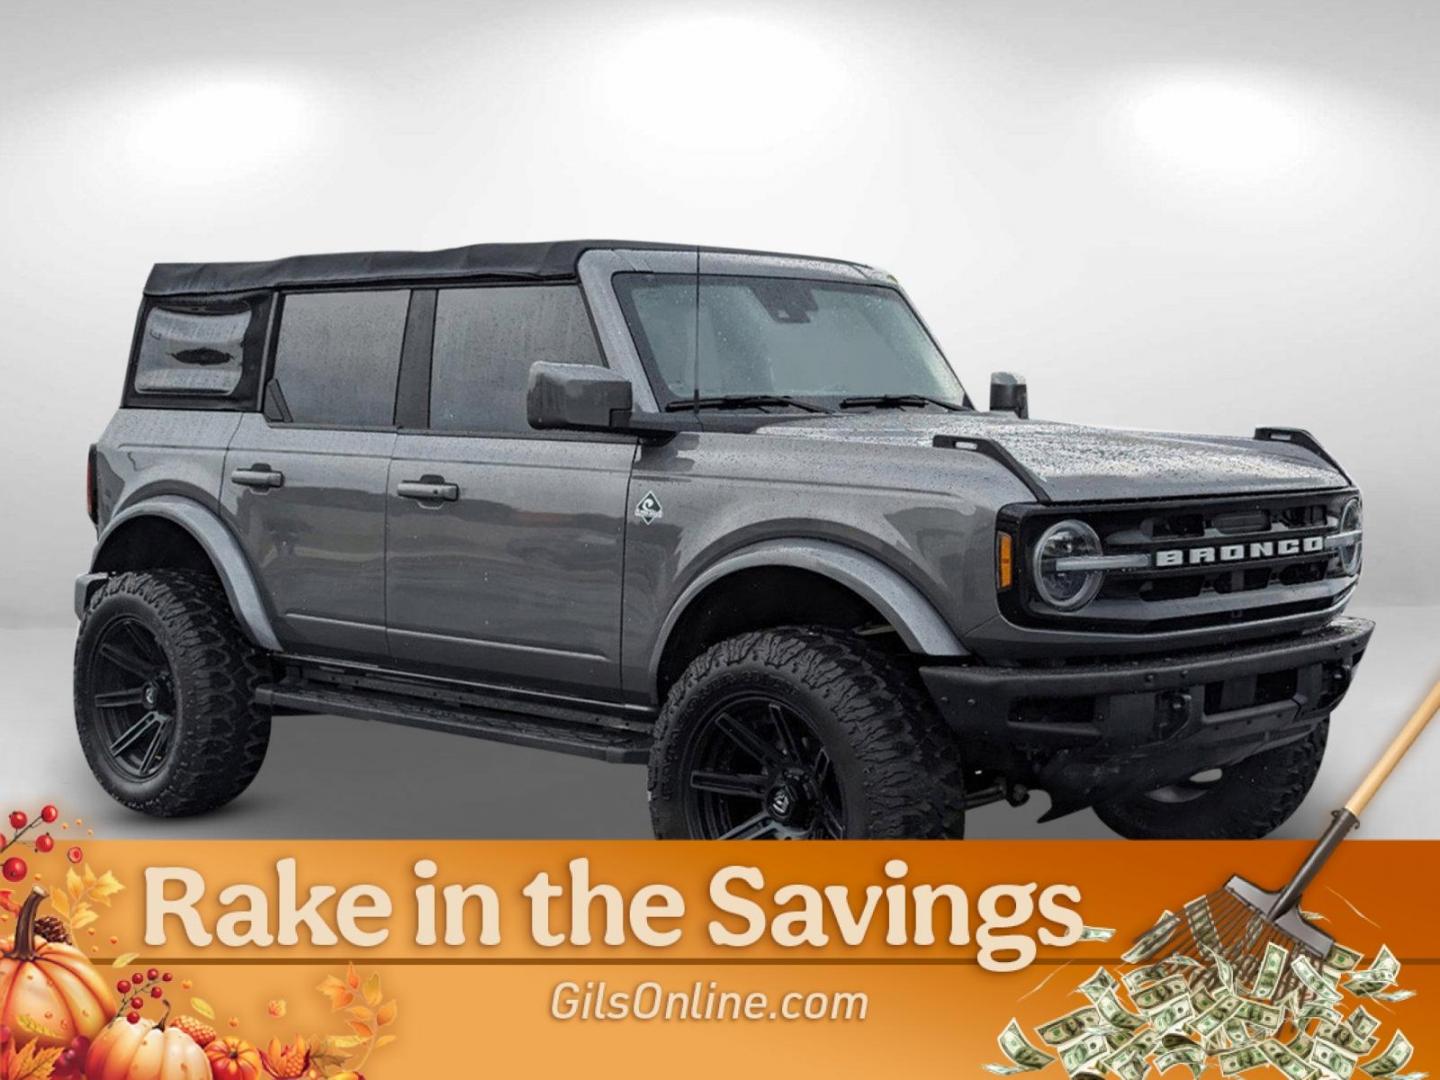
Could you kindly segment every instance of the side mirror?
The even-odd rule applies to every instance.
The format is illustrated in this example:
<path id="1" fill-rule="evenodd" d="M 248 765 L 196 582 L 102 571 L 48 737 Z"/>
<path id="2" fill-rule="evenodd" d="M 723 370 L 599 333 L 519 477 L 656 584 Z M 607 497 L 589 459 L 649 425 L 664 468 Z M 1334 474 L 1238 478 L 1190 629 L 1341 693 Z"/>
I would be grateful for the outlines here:
<path id="1" fill-rule="evenodd" d="M 1006 372 L 994 372 L 991 377 L 989 411 L 1004 411 L 1013 412 L 1019 419 L 1028 419 L 1028 390 L 1024 376 Z"/>
<path id="2" fill-rule="evenodd" d="M 633 389 L 629 380 L 620 374 L 599 366 L 538 362 L 531 366 L 527 394 L 527 419 L 532 428 L 601 431 L 627 430 L 633 405 Z"/>

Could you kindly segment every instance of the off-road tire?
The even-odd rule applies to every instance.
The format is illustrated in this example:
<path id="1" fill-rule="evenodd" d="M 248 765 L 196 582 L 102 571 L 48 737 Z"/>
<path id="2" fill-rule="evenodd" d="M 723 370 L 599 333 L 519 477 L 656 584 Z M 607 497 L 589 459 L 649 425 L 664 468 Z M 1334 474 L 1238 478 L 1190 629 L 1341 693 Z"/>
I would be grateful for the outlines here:
<path id="1" fill-rule="evenodd" d="M 913 674 L 854 634 L 809 627 L 787 627 L 742 634 L 713 646 L 695 659 L 670 689 L 657 723 L 649 767 L 648 789 L 654 834 L 661 839 L 695 839 L 682 800 L 682 761 L 700 718 L 728 695 L 752 690 L 780 696 L 803 713 L 829 755 L 844 803 L 845 838 L 914 839 L 964 836 L 964 782 L 958 746 Z"/>
<path id="2" fill-rule="evenodd" d="M 263 655 L 244 637 L 219 581 L 207 574 L 183 569 L 115 574 L 99 589 L 82 618 L 76 646 L 74 670 L 75 709 L 79 738 L 94 775 L 112 797 L 129 808 L 160 818 L 207 813 L 231 802 L 249 786 L 263 763 L 270 735 L 270 715 L 253 704 L 253 692 L 262 678 Z M 174 729 L 166 757 L 157 774 L 138 782 L 113 766 L 102 744 L 90 685 L 91 660 L 107 624 L 120 617 L 134 619 L 151 632 L 168 661 L 173 678 Z"/>
<path id="3" fill-rule="evenodd" d="M 1121 836 L 1130 839 L 1259 839 L 1272 833 L 1293 815 L 1308 793 L 1319 770 L 1327 741 L 1329 721 L 1328 716 L 1304 739 L 1252 757 L 1224 769 L 1220 778 L 1203 794 L 1189 802 L 1163 803 L 1144 795 L 1101 803 L 1094 808 L 1101 821 Z"/>

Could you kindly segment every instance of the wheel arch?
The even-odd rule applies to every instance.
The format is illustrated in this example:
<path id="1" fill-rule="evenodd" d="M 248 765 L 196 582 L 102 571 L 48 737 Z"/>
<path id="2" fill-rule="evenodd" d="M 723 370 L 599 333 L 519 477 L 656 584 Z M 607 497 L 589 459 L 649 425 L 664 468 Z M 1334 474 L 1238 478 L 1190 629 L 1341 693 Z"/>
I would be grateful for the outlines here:
<path id="1" fill-rule="evenodd" d="M 133 504 L 113 517 L 98 539 L 91 560 L 90 572 L 77 582 L 76 597 L 77 614 L 82 613 L 92 591 L 110 574 L 165 566 L 212 570 L 220 581 L 240 626 L 255 645 L 272 652 L 281 649 L 259 588 L 241 546 L 217 515 L 198 501 L 178 495 L 162 495 Z"/>
<path id="2" fill-rule="evenodd" d="M 824 601 L 833 603 L 848 595 L 893 629 L 910 654 L 959 657 L 968 653 L 932 603 L 900 573 L 874 557 L 828 540 L 766 540 L 729 554 L 706 568 L 687 585 L 662 624 L 649 660 L 649 682 L 659 700 L 674 677 L 695 637 L 694 629 L 712 607 L 706 604 L 728 585 L 762 571 L 778 571 L 810 576 L 828 585 Z M 804 607 L 798 605 L 795 616 L 773 623 L 805 622 Z"/>

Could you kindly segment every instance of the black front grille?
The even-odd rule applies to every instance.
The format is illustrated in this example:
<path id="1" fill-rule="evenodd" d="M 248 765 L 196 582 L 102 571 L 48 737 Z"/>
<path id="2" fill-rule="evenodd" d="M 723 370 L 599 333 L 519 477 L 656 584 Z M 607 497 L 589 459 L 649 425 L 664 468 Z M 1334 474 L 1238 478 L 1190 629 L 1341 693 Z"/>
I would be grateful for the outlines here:
<path id="1" fill-rule="evenodd" d="M 1019 535 L 1018 584 L 1001 598 L 1008 617 L 1023 623 L 1141 632 L 1234 624 L 1331 608 L 1353 584 L 1333 548 L 1325 546 L 1326 537 L 1338 531 L 1341 510 L 1355 492 L 1343 491 L 1218 501 L 1189 500 L 1086 507 L 1016 507 L 1002 515 L 1001 526 Z M 1097 531 L 1106 556 L 1132 556 L 1139 565 L 1109 571 L 1096 599 L 1079 611 L 1062 614 L 1042 602 L 1034 592 L 1029 554 L 1046 528 L 1066 518 L 1082 520 Z"/>

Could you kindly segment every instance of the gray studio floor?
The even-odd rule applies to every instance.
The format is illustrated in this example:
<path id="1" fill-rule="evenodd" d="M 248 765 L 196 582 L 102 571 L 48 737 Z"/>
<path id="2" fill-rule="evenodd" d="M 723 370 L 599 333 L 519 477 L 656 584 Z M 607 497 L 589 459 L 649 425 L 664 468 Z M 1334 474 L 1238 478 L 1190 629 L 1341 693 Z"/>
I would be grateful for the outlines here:
<path id="1" fill-rule="evenodd" d="M 643 770 L 384 725 L 329 718 L 296 718 L 277 721 L 266 764 L 256 783 L 241 799 L 213 817 L 181 821 L 151 821 L 113 805 L 91 778 L 76 743 L 70 703 L 71 628 L 0 629 L 0 810 L 61 801 L 67 813 L 83 814 L 101 837 L 236 837 L 641 838 L 649 836 Z M 1281 836 L 1313 836 L 1440 671 L 1439 610 L 1413 607 L 1360 611 L 1380 624 L 1356 685 L 1332 726 L 1330 748 L 1315 791 Z M 1440 837 L 1440 786 L 1433 781 L 1440 762 L 1439 726 L 1417 748 L 1373 807 L 1360 835 L 1373 838 Z M 1089 812 L 1044 825 L 1036 824 L 1045 804 L 1040 796 L 1019 811 L 996 805 L 972 814 L 968 834 L 975 838 L 1104 838 L 1110 835 Z"/>

